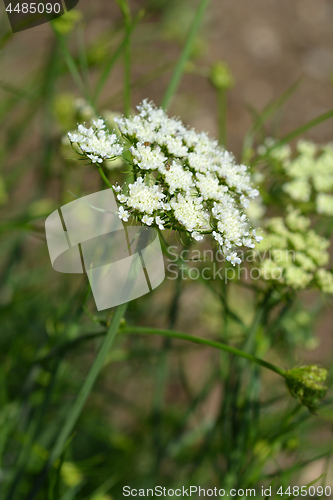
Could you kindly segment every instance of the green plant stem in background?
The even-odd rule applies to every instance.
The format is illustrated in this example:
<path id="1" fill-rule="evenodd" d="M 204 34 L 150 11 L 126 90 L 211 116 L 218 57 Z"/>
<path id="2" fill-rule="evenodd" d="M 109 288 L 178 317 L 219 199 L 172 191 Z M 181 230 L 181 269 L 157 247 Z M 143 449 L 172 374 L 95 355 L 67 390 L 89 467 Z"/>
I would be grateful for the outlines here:
<path id="1" fill-rule="evenodd" d="M 220 145 L 227 147 L 227 92 L 225 89 L 217 90 L 218 113 L 218 137 Z"/>
<path id="2" fill-rule="evenodd" d="M 83 80 L 74 60 L 67 46 L 66 41 L 64 36 L 56 30 L 56 29 L 51 22 L 50 24 L 54 32 L 62 51 L 66 64 L 71 75 L 75 83 L 80 90 L 83 95 L 92 106 L 94 107 L 90 94 Z"/>
<path id="3" fill-rule="evenodd" d="M 151 335 L 162 335 L 171 338 L 185 340 L 201 345 L 213 347 L 246 359 L 270 370 L 285 378 L 286 376 L 286 371 L 266 361 L 256 357 L 246 352 L 223 343 L 185 334 L 180 332 L 153 328 L 141 327 L 125 327 L 119 333 Z"/>
<path id="4" fill-rule="evenodd" d="M 105 174 L 102 168 L 100 167 L 98 167 L 99 171 L 100 174 L 105 183 L 108 187 L 112 189 L 112 185 Z"/>
<path id="5" fill-rule="evenodd" d="M 130 35 L 125 48 L 124 56 L 125 60 L 124 65 L 124 113 L 126 117 L 130 117 L 131 107 L 131 54 Z M 130 34 L 128 27 L 127 29 L 128 34 Z"/>
<path id="6" fill-rule="evenodd" d="M 252 150 L 254 141 L 258 132 L 262 130 L 266 122 L 279 111 L 280 111 L 282 107 L 290 98 L 294 93 L 300 84 L 300 78 L 284 92 L 281 96 L 266 106 L 262 112 L 255 118 L 253 123 L 248 130 L 245 135 L 243 143 L 242 154 L 242 161 L 247 162 L 252 155 Z"/>
<path id="7" fill-rule="evenodd" d="M 252 162 L 252 167 L 259 161 L 263 159 L 268 155 L 275 149 L 282 145 L 287 144 L 303 134 L 307 132 L 316 126 L 324 122 L 329 119 L 333 118 L 333 110 L 329 110 L 306 123 L 292 132 L 284 136 L 279 140 L 277 141 L 276 145 L 272 146 L 267 154 L 257 158 Z"/>
<path id="8" fill-rule="evenodd" d="M 77 38 L 78 54 L 79 64 L 82 76 L 83 76 L 83 80 L 87 89 L 89 96 L 92 96 L 92 92 L 90 75 L 85 40 L 85 32 L 83 27 L 79 26 L 77 29 Z"/>
<path id="9" fill-rule="evenodd" d="M 141 9 L 131 24 L 126 30 L 126 33 L 124 38 L 117 49 L 113 54 L 108 62 L 105 67 L 98 81 L 94 97 L 96 103 L 111 71 L 118 59 L 127 46 L 130 36 L 139 21 L 143 18 L 144 11 Z"/>
<path id="10" fill-rule="evenodd" d="M 132 24 L 130 8 L 128 0 L 116 0 L 118 5 L 121 10 L 123 16 L 126 33 L 126 40 L 125 44 L 124 57 L 124 113 L 126 117 L 129 117 L 131 109 L 131 41 L 130 37 L 132 29 Z"/>
<path id="11" fill-rule="evenodd" d="M 165 93 L 161 103 L 161 106 L 165 109 L 169 106 L 170 102 L 176 91 L 180 82 L 182 76 L 184 72 L 186 64 L 190 56 L 193 43 L 196 35 L 203 19 L 205 12 L 210 0 L 201 0 L 196 12 L 194 19 L 189 31 L 182 51 L 177 63 L 173 74 Z"/>
<path id="12" fill-rule="evenodd" d="M 248 360 L 266 368 L 280 375 L 285 378 L 286 374 L 286 371 L 276 366 L 242 350 L 230 346 L 220 342 L 190 335 L 172 330 L 168 330 L 146 327 L 127 326 L 121 328 L 118 333 L 121 334 L 157 335 L 189 341 L 198 344 L 213 347 Z M 92 340 L 107 335 L 105 331 L 92 333 L 83 335 L 73 340 L 58 346 L 51 352 L 44 357 L 36 360 L 34 364 L 41 364 L 55 356 L 61 355 L 65 355 L 67 351 L 73 350 L 79 343 Z"/>
<path id="13" fill-rule="evenodd" d="M 168 376 L 168 369 L 169 355 L 172 345 L 170 337 L 166 337 L 164 340 L 159 359 L 156 375 L 156 381 L 153 401 L 152 416 L 154 423 L 154 438 L 156 453 L 156 459 L 155 466 L 157 473 L 162 456 L 161 441 L 161 431 L 162 411 Z M 176 323 L 179 310 L 179 304 L 182 288 L 181 289 L 182 279 L 180 273 L 177 278 L 176 285 L 170 307 L 169 315 L 169 330 L 173 331 Z"/>
<path id="14" fill-rule="evenodd" d="M 113 316 L 111 322 L 101 346 L 85 380 L 69 412 L 56 441 L 51 451 L 46 464 L 40 476 L 32 490 L 28 498 L 34 498 L 37 493 L 42 486 L 45 477 L 45 473 L 61 455 L 82 411 L 90 393 L 99 374 L 116 336 L 122 319 L 127 309 L 128 302 L 117 307 Z"/>
<path id="15" fill-rule="evenodd" d="M 168 61 L 167 63 L 163 63 L 135 79 L 131 81 L 131 86 L 132 92 L 135 91 L 144 89 L 148 85 L 153 82 L 157 83 L 157 80 L 163 76 L 171 70 L 175 66 L 175 61 Z M 122 88 L 121 88 L 109 96 L 103 103 L 104 108 L 112 108 L 117 105 L 121 102 L 123 102 L 124 93 Z"/>
<path id="16" fill-rule="evenodd" d="M 333 118 L 333 110 L 329 110 L 306 123 L 292 132 L 283 137 L 282 138 L 279 142 L 280 145 L 290 143 L 291 141 L 305 133 L 314 127 L 327 120 L 331 118 Z"/>
<path id="17" fill-rule="evenodd" d="M 218 138 L 221 145 L 225 147 L 227 146 L 227 99 L 228 91 L 234 87 L 235 81 L 232 73 L 227 63 L 223 61 L 218 61 L 212 66 L 208 76 L 209 76 L 210 82 L 216 91 L 217 105 L 218 131 Z"/>
<path id="18" fill-rule="evenodd" d="M 120 323 L 126 311 L 128 303 L 125 303 L 117 307 L 103 342 L 85 380 L 68 416 L 64 424 L 50 455 L 48 462 L 51 465 L 59 458 L 72 431 L 80 415 L 95 382 L 101 370 L 118 331 Z"/>

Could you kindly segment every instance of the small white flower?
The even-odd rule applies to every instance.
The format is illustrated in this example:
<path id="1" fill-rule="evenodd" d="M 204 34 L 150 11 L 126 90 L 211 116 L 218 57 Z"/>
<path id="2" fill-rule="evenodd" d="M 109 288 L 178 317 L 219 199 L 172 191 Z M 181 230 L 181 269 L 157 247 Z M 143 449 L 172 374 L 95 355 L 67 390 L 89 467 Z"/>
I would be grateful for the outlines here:
<path id="1" fill-rule="evenodd" d="M 224 195 L 228 190 L 227 186 L 221 184 L 219 180 L 214 174 L 206 173 L 205 175 L 198 173 L 196 175 L 197 180 L 196 185 L 202 195 L 203 199 L 207 200 L 211 199 L 212 200 L 219 201 L 223 199 Z"/>
<path id="2" fill-rule="evenodd" d="M 238 257 L 236 252 L 234 252 L 226 256 L 226 260 L 231 262 L 232 265 L 235 266 L 235 264 L 239 264 L 241 263 L 241 259 Z"/>
<path id="3" fill-rule="evenodd" d="M 158 215 L 155 219 L 156 223 L 157 223 L 160 230 L 164 230 L 165 229 L 164 225 L 165 223 L 161 217 L 159 216 Z"/>
<path id="4" fill-rule="evenodd" d="M 250 204 L 250 200 L 244 195 L 241 195 L 240 197 L 240 201 L 244 208 L 248 208 Z"/>
<path id="5" fill-rule="evenodd" d="M 320 193 L 317 195 L 316 202 L 316 207 L 317 213 L 332 216 L 333 214 L 333 196 L 325 193 Z"/>
<path id="6" fill-rule="evenodd" d="M 128 221 L 129 213 L 128 211 L 124 210 L 125 209 L 121 206 L 120 205 L 118 212 L 118 214 L 119 218 L 126 222 Z"/>
<path id="7" fill-rule="evenodd" d="M 259 235 L 256 235 L 256 231 L 254 228 L 252 231 L 253 236 L 257 243 L 260 243 L 263 239 L 263 237 Z"/>
<path id="8" fill-rule="evenodd" d="M 219 244 L 221 246 L 223 246 L 224 242 L 222 235 L 218 233 L 215 231 L 213 231 L 212 234 L 214 238 Z"/>
<path id="9" fill-rule="evenodd" d="M 86 128 L 84 124 L 79 124 L 78 126 L 78 130 L 80 133 L 81 134 L 85 136 L 87 132 L 88 129 Z"/>
<path id="10" fill-rule="evenodd" d="M 121 187 L 118 185 L 114 185 L 112 186 L 114 190 L 114 191 L 119 192 L 121 191 Z"/>
<path id="11" fill-rule="evenodd" d="M 91 158 L 92 163 L 102 163 L 103 161 L 103 159 L 99 157 L 94 155 L 90 155 L 88 154 L 87 156 L 90 160 Z"/>
<path id="12" fill-rule="evenodd" d="M 184 196 L 179 194 L 177 198 L 173 198 L 171 201 L 171 207 L 173 210 L 175 218 L 190 232 L 193 232 L 193 230 L 203 229 L 207 229 L 207 220 L 209 216 L 202 207 L 201 202 L 201 198 L 194 198 L 189 195 Z"/>
<path id="13" fill-rule="evenodd" d="M 249 236 L 248 238 L 244 238 L 243 241 L 243 245 L 249 248 L 255 248 L 255 244 L 254 244 L 252 239 Z"/>
<path id="14" fill-rule="evenodd" d="M 153 217 L 149 217 L 146 215 L 144 215 L 141 220 L 142 220 L 143 223 L 149 226 L 153 223 L 154 219 Z"/>
<path id="15" fill-rule="evenodd" d="M 130 151 L 133 157 L 133 163 L 141 169 L 146 170 L 157 170 L 163 167 L 164 163 L 167 159 L 161 151 L 161 148 L 158 146 L 153 149 L 149 142 L 141 143 L 143 142 L 138 142 L 135 146 L 131 146 Z"/>
<path id="16" fill-rule="evenodd" d="M 100 130 L 105 128 L 104 120 L 100 118 L 96 121 L 93 119 L 92 121 L 96 128 L 96 129 Z"/>
<path id="17" fill-rule="evenodd" d="M 127 199 L 126 195 L 122 194 L 118 194 L 117 197 L 117 198 L 121 203 L 125 203 Z"/>
<path id="18" fill-rule="evenodd" d="M 191 233 L 191 237 L 197 241 L 200 241 L 204 239 L 204 236 L 203 235 L 199 233 L 194 231 L 194 232 Z"/>
<path id="19" fill-rule="evenodd" d="M 70 141 L 72 142 L 76 142 L 76 143 L 80 141 L 82 139 L 84 139 L 80 134 L 68 132 L 68 136 Z"/>

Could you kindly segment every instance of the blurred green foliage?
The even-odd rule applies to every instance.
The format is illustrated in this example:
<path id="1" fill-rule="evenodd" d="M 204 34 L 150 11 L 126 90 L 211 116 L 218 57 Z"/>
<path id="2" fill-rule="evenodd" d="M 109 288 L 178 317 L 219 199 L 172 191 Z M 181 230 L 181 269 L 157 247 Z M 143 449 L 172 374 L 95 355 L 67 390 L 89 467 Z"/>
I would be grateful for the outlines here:
<path id="1" fill-rule="evenodd" d="M 329 396 L 319 408 L 315 417 L 287 395 L 282 379 L 236 356 L 178 341 L 162 341 L 143 335 L 119 335 L 85 408 L 61 456 L 48 471 L 42 471 L 48 455 L 99 346 L 110 318 L 110 312 L 96 313 L 87 282 L 83 276 L 58 274 L 51 268 L 44 235 L 44 219 L 56 208 L 78 196 L 101 189 L 102 183 L 94 168 L 76 164 L 65 143 L 64 134 L 79 122 L 104 112 L 113 96 L 114 110 L 122 111 L 124 97 L 107 84 L 113 70 L 121 68 L 127 44 L 126 28 L 122 21 L 86 45 L 73 43 L 83 22 L 83 15 L 76 9 L 54 23 L 55 35 L 48 37 L 47 57 L 31 73 L 23 89 L 1 82 L 0 118 L 1 152 L 0 202 L 2 223 L 0 232 L 0 500 L 117 500 L 122 497 L 122 486 L 146 488 L 160 485 L 172 488 L 196 484 L 203 487 L 242 488 L 269 486 L 274 478 L 279 486 L 295 485 L 306 464 L 329 458 L 333 408 Z M 265 356 L 284 368 L 298 364 L 298 354 L 316 346 L 315 330 L 321 310 L 331 304 L 317 297 L 305 311 L 304 298 L 281 294 L 276 290 L 253 290 L 248 283 L 216 281 L 194 284 L 200 296 L 199 315 L 192 311 L 194 322 L 185 314 L 181 304 L 197 300 L 191 280 L 166 281 L 160 289 L 131 303 L 126 316 L 127 324 L 174 328 L 177 321 L 207 338 L 212 338 L 261 357 Z M 150 2 L 146 10 L 153 40 L 177 46 L 184 41 L 193 5 L 189 2 Z M 253 168 L 264 160 L 255 153 L 255 145 L 270 134 L 269 123 L 290 95 L 291 90 L 256 117 L 244 141 L 244 156 Z M 221 62 L 212 69 L 210 77 L 216 87 L 228 90 L 234 83 L 225 63 Z M 160 89 L 160 76 L 171 68 L 158 69 L 146 79 L 122 83 L 141 92 L 153 80 Z M 134 30 L 131 36 L 132 50 L 148 51 L 151 42 Z M 205 53 L 204 35 L 196 36 L 190 52 L 190 62 Z M 274 184 L 262 191 L 266 205 L 278 204 L 278 190 Z M 100 98 L 95 100 L 87 74 L 106 89 Z M 119 180 L 127 168 L 112 171 L 112 182 Z M 220 131 L 226 126 L 226 113 L 220 115 Z M 3 37 L 3 43 L 10 47 L 10 35 Z M 265 173 L 275 167 L 268 163 L 263 169 Z M 328 386 L 333 379 L 329 369 Z M 164 59 L 162 49 L 157 59 Z"/>

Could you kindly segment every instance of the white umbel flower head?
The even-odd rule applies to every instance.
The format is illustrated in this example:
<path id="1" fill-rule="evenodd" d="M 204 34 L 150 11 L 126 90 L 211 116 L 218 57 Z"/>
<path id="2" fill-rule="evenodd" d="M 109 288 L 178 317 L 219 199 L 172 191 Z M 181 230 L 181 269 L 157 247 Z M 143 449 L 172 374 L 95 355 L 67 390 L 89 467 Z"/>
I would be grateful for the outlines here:
<path id="1" fill-rule="evenodd" d="M 152 102 L 145 100 L 138 107 L 138 114 L 129 118 L 119 117 L 114 118 L 121 134 L 120 138 L 108 131 L 102 119 L 95 121 L 90 129 L 81 124 L 75 133 L 69 135 L 71 142 L 77 145 L 82 156 L 99 165 L 106 159 L 110 159 L 121 154 L 126 144 L 131 155 L 130 162 L 135 180 L 127 186 L 112 186 L 121 205 L 118 214 L 122 220 L 127 220 L 130 215 L 138 221 L 161 230 L 170 229 L 185 233 L 195 241 L 201 241 L 206 234 L 210 236 L 233 265 L 241 261 L 233 249 L 243 245 L 252 248 L 259 240 L 252 232 L 244 210 L 248 205 L 250 200 L 259 194 L 257 189 L 253 187 L 250 174 L 246 166 L 236 164 L 233 155 L 221 147 L 204 132 L 198 132 L 185 126 L 179 118 L 169 118 L 163 109 L 155 107 Z"/>
<path id="2" fill-rule="evenodd" d="M 82 124 L 78 125 L 78 130 L 73 133 L 69 132 L 68 135 L 70 141 L 72 145 L 76 144 L 78 148 L 76 151 L 92 163 L 99 164 L 107 160 L 111 160 L 119 157 L 122 153 L 124 148 L 116 134 L 105 130 L 104 120 L 98 119 L 97 121 L 93 120 L 93 125 L 89 128 Z"/>

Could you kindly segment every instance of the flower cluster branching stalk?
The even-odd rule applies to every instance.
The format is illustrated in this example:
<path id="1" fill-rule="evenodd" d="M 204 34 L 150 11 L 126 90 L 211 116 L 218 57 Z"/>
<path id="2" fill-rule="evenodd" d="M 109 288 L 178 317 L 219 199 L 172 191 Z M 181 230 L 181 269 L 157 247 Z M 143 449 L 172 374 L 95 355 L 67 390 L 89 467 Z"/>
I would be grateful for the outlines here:
<path id="1" fill-rule="evenodd" d="M 259 358 L 258 358 L 251 354 L 223 343 L 211 340 L 185 334 L 180 332 L 167 330 L 144 327 L 125 327 L 120 330 L 120 333 L 136 334 L 159 335 L 182 340 L 186 340 L 199 345 L 203 345 L 213 347 L 248 360 L 274 372 L 285 378 L 287 372 L 273 364 Z"/>

